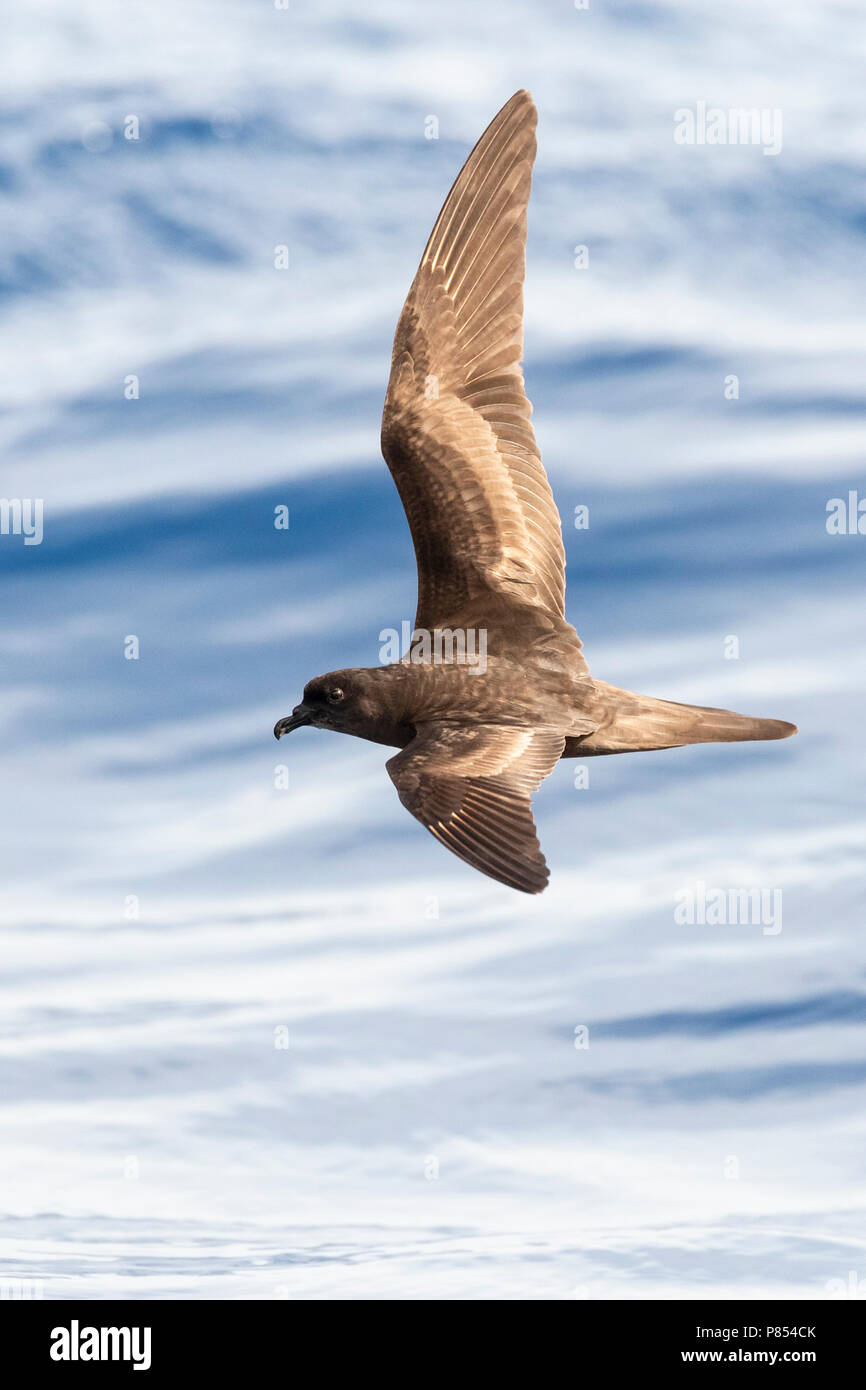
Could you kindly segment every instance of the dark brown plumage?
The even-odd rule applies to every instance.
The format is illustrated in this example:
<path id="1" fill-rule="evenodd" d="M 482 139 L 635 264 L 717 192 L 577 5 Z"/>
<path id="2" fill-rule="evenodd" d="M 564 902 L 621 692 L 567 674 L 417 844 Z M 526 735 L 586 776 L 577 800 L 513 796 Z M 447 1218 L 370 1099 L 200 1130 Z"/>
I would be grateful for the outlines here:
<path id="1" fill-rule="evenodd" d="M 276 737 L 308 723 L 402 749 L 386 765 L 403 804 L 443 845 L 477 869 L 520 891 L 540 893 L 549 879 L 532 818 L 531 795 L 561 758 L 675 747 L 691 743 L 783 738 L 797 731 L 793 725 L 635 695 L 591 678 L 576 631 L 564 619 L 565 573 L 560 521 L 533 433 L 521 369 L 526 218 L 535 145 L 536 112 L 529 94 L 521 90 L 502 108 L 467 159 L 437 219 L 397 327 L 382 426 L 382 449 L 405 507 L 419 568 L 416 633 L 485 635 L 485 669 L 472 669 L 444 639 L 439 661 L 422 650 L 391 666 L 333 672 L 307 684 L 302 703 L 275 727 Z"/>

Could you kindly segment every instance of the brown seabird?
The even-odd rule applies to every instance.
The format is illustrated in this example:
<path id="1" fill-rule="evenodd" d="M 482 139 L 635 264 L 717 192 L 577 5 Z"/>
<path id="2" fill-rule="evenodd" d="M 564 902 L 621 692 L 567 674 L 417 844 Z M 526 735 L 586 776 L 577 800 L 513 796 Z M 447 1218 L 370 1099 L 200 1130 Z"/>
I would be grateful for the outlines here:
<path id="1" fill-rule="evenodd" d="M 438 216 L 397 326 L 382 425 L 381 446 L 407 514 L 418 565 L 418 600 L 412 648 L 392 665 L 334 671 L 308 682 L 300 704 L 274 727 L 277 738 L 303 725 L 314 725 L 401 749 L 386 765 L 403 804 L 448 850 L 489 876 L 526 893 L 541 893 L 549 880 L 531 811 L 531 795 L 560 759 L 659 749 L 704 742 L 779 739 L 797 732 L 790 723 L 666 701 L 621 690 L 591 677 L 577 633 L 564 617 L 565 563 L 560 520 L 536 443 L 521 371 L 526 224 L 537 116 L 530 94 L 520 90 L 503 107 L 472 150 Z"/>

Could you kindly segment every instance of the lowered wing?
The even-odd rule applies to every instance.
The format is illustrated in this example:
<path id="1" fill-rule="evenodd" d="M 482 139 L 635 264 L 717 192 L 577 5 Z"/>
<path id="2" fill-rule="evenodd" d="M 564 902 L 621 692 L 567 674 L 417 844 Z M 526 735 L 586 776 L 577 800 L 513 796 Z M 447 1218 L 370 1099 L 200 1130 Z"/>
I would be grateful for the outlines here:
<path id="1" fill-rule="evenodd" d="M 386 765 L 404 806 L 448 849 L 475 868 L 510 887 L 536 895 L 548 885 L 548 869 L 538 841 L 531 808 L 530 796 L 555 766 L 564 748 L 565 737 L 556 730 L 484 725 L 457 725 L 444 722 L 421 725 L 414 739 Z"/>

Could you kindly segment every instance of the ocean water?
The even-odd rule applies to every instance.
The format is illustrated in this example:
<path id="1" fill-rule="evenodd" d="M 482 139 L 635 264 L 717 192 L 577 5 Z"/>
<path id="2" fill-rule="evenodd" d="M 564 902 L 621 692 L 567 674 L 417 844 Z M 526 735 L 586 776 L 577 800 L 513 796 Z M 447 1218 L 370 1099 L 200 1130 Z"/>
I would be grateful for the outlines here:
<path id="1" fill-rule="evenodd" d="M 866 154 L 862 77 L 866 32 L 858 4 L 540 3 L 300 5 L 33 0 L 4 20 L 0 123 L 0 433 L 4 497 L 45 499 L 42 544 L 0 534 L 1 979 L 0 984 L 0 1294 L 66 1297 L 618 1299 L 851 1295 L 866 1276 L 863 716 L 865 536 L 828 534 L 827 501 L 866 491 L 863 464 Z M 528 249 L 525 375 L 568 549 L 568 605 L 595 675 L 625 687 L 797 721 L 796 740 L 600 759 L 560 765 L 535 802 L 552 885 L 538 900 L 508 892 L 446 854 L 399 806 L 377 748 L 307 729 L 276 746 L 270 730 L 317 672 L 377 661 L 380 631 L 414 615 L 414 567 L 407 526 L 377 446 L 394 323 L 434 217 L 466 152 L 503 101 L 520 85 L 533 91 L 541 117 Z M 673 113 L 702 103 L 782 112 L 782 148 L 677 145 Z M 683 920 L 676 907 L 714 889 L 763 889 L 766 911 L 745 923 Z"/>

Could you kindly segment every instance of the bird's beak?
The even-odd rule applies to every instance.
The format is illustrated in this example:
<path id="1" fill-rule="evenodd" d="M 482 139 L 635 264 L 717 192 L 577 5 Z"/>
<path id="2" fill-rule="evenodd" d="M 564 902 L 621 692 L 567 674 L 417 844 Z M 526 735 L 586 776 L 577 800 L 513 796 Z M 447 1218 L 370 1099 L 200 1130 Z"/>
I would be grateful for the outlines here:
<path id="1" fill-rule="evenodd" d="M 283 735 L 303 726 L 308 725 L 313 721 L 309 712 L 302 703 L 294 709 L 291 715 L 278 720 L 274 727 L 274 735 L 279 740 Z"/>

